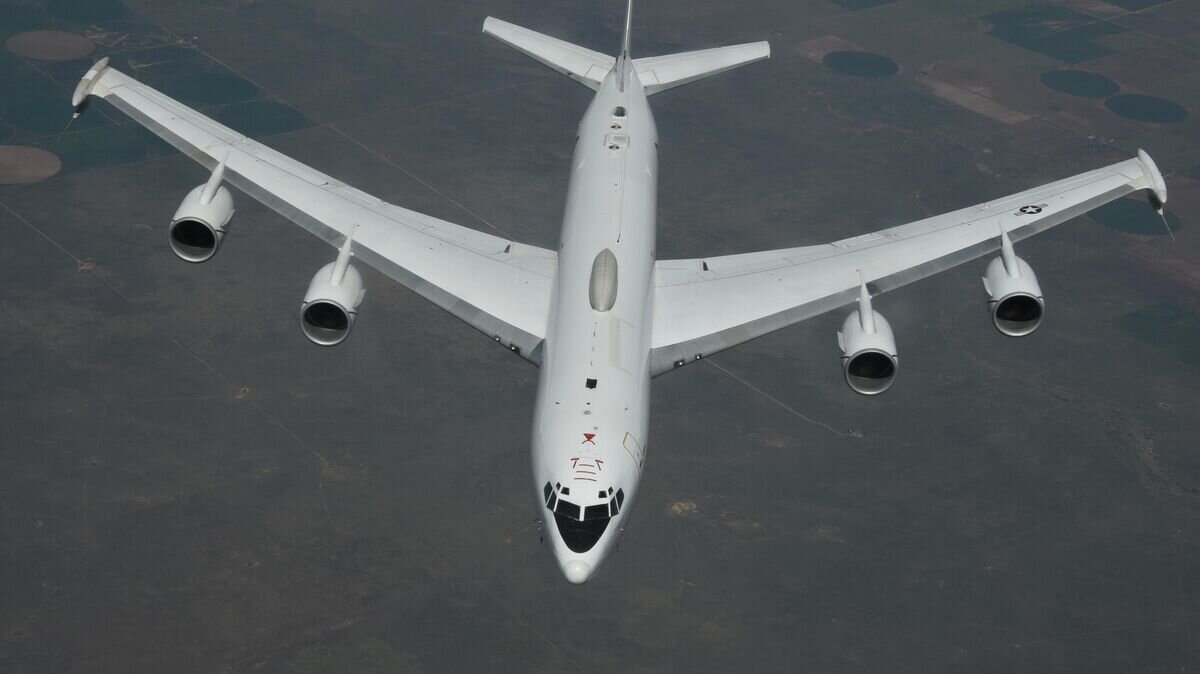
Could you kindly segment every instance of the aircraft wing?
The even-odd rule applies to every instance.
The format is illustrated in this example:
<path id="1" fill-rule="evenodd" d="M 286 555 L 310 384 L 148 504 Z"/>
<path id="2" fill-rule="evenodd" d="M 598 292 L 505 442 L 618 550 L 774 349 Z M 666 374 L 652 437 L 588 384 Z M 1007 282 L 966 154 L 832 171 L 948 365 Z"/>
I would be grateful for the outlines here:
<path id="1" fill-rule="evenodd" d="M 699 259 L 658 261 L 656 265 L 651 370 L 656 375 L 800 321 L 855 302 L 864 279 L 873 294 L 885 292 L 998 250 L 1002 228 L 1016 242 L 1140 189 L 1152 190 L 1152 204 L 1160 210 L 1166 199 L 1166 184 L 1150 156 L 1140 150 L 1138 157 L 997 200 L 904 225 L 827 244 Z"/>
<path id="2" fill-rule="evenodd" d="M 102 98 L 210 170 L 225 160 L 225 180 L 333 246 L 338 246 L 353 231 L 352 251 L 356 258 L 373 267 L 535 363 L 540 361 L 540 344 L 545 335 L 557 254 L 427 216 L 380 200 L 266 147 L 112 68 L 103 60 L 89 71 L 77 90 L 74 103 L 79 110 L 89 94 Z"/>

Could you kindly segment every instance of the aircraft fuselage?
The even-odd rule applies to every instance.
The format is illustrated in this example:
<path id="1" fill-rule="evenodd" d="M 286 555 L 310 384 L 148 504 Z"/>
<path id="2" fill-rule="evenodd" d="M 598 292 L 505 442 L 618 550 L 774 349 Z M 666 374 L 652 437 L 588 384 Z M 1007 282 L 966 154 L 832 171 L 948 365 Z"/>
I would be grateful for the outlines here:
<path id="1" fill-rule="evenodd" d="M 650 332 L 656 232 L 657 132 L 645 93 L 632 68 L 628 66 L 622 91 L 619 67 L 605 79 L 579 125 L 559 249 L 556 281 L 540 376 L 532 435 L 532 468 L 543 531 L 566 578 L 573 583 L 585 583 L 614 548 L 635 499 L 648 441 Z"/>

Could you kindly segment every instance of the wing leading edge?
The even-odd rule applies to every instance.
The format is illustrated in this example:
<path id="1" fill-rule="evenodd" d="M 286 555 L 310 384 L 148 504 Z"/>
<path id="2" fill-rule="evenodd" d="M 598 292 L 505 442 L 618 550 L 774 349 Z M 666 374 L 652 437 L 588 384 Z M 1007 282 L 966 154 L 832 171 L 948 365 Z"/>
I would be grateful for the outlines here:
<path id="1" fill-rule="evenodd" d="M 102 62 L 93 67 L 81 82 L 74 101 L 78 112 L 89 94 L 102 98 L 210 170 L 225 158 L 225 180 L 336 248 L 352 230 L 354 256 L 533 362 L 540 362 L 540 345 L 545 335 L 556 263 L 555 252 L 514 242 L 428 216 L 379 200 L 275 151 L 232 130 Z"/>
<path id="2" fill-rule="evenodd" d="M 1138 157 L 986 203 L 888 229 L 827 244 L 699 259 L 658 261 L 656 265 L 651 370 L 656 375 L 803 320 L 855 302 L 860 284 L 860 271 L 875 294 L 886 292 L 998 250 L 1002 230 L 1017 242 L 1140 189 L 1152 190 L 1152 204 L 1160 210 L 1168 195 L 1161 175 L 1150 156 L 1140 150 Z"/>

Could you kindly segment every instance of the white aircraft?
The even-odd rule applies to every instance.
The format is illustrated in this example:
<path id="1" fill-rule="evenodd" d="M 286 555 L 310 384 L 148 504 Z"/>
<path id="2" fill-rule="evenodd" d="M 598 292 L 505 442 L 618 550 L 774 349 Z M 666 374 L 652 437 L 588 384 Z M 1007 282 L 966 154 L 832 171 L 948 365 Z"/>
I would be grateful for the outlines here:
<path id="1" fill-rule="evenodd" d="M 358 259 L 399 282 L 541 368 L 532 431 L 533 497 L 562 573 L 573 584 L 589 580 L 615 546 L 634 503 L 647 452 L 650 379 L 707 356 L 824 312 L 855 304 L 837 336 L 846 383 L 859 394 L 876 395 L 891 387 L 899 361 L 890 323 L 872 307 L 872 297 L 999 249 L 983 280 L 995 328 L 1009 336 L 1030 335 L 1043 319 L 1044 301 L 1034 270 L 1013 252 L 1013 243 L 1137 190 L 1149 189 L 1151 205 L 1160 211 L 1168 198 L 1162 175 L 1147 154 L 1008 197 L 901 226 L 825 244 L 696 259 L 656 260 L 657 133 L 647 97 L 770 56 L 765 42 L 647 58 L 630 56 L 630 16 L 627 12 L 621 49 L 615 58 L 488 17 L 482 30 L 597 92 L 579 126 L 558 250 L 532 247 L 423 215 L 375 198 L 235 132 L 99 61 L 83 77 L 72 97 L 77 117 L 91 96 L 101 97 L 212 171 L 210 178 L 185 196 L 168 228 L 173 253 L 187 262 L 204 262 L 218 252 L 234 210 L 230 183 L 338 249 L 336 259 L 316 272 L 301 304 L 300 323 L 306 338 L 323 347 L 341 343 L 351 330 L 364 295 L 362 277 L 350 260 Z"/>

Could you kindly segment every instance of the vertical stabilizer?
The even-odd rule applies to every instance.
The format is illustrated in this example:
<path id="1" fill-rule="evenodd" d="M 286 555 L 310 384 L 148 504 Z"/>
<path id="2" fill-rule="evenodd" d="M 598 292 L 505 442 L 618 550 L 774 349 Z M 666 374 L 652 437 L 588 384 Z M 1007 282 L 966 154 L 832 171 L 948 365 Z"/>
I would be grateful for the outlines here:
<path id="1" fill-rule="evenodd" d="M 632 60 L 630 55 L 631 43 L 632 10 L 633 4 L 633 0 L 628 0 L 627 9 L 624 24 L 621 49 L 617 58 L 616 65 L 620 90 L 624 91 L 627 82 L 629 66 Z"/>
<path id="2" fill-rule="evenodd" d="M 627 11 L 626 11 L 620 55 L 625 59 L 630 59 L 631 43 L 632 10 L 633 6 L 633 0 L 628 0 Z"/>

